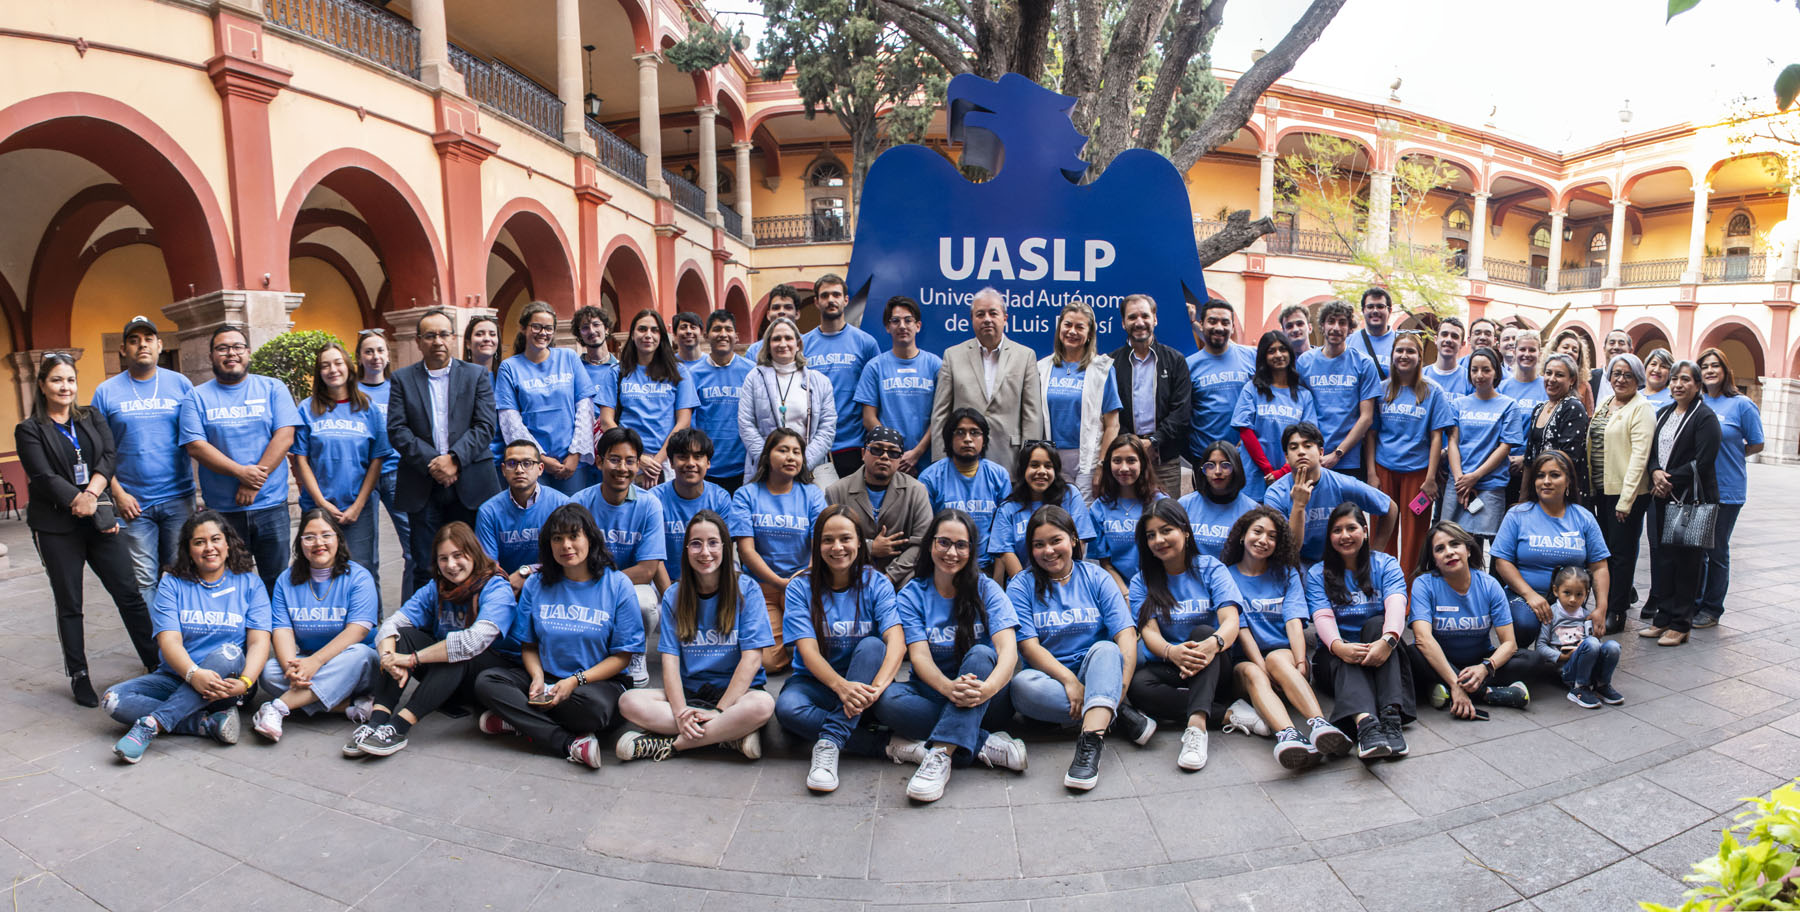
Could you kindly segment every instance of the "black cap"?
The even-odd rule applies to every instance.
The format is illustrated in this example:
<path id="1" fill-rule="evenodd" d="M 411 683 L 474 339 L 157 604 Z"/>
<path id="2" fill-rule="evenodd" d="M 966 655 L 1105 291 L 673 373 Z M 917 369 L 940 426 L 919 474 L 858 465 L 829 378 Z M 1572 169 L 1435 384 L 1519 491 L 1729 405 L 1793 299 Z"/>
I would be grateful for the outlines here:
<path id="1" fill-rule="evenodd" d="M 905 443 L 904 436 L 897 430 L 884 426 L 879 426 L 865 432 L 865 446 L 881 443 L 888 443 L 905 450 Z"/>
<path id="2" fill-rule="evenodd" d="M 159 335 L 159 329 L 149 318 L 143 315 L 136 315 L 125 326 L 122 332 L 123 336 L 128 337 L 135 332 L 146 332 Z"/>

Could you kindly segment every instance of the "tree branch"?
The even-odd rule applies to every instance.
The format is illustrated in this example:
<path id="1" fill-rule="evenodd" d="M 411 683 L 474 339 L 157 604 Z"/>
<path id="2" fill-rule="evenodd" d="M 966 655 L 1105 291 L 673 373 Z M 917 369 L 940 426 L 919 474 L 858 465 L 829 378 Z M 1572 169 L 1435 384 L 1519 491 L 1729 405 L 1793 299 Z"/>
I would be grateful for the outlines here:
<path id="1" fill-rule="evenodd" d="M 937 23 L 950 32 L 951 36 L 962 42 L 965 46 L 972 47 L 975 43 L 974 35 L 965 24 L 956 21 L 951 17 L 931 7 L 915 3 L 910 0 L 880 0 L 880 3 L 893 8 L 901 9 Z"/>
<path id="2" fill-rule="evenodd" d="M 1237 210 L 1229 214 L 1226 226 L 1219 232 L 1197 243 L 1198 260 L 1203 268 L 1208 267 L 1229 255 L 1248 247 L 1262 236 L 1274 233 L 1275 225 L 1268 216 L 1250 222 L 1248 210 Z"/>
<path id="3" fill-rule="evenodd" d="M 972 68 L 966 54 L 958 49 L 952 40 L 941 32 L 928 20 L 905 9 L 893 5 L 890 0 L 878 0 L 877 9 L 937 60 L 952 75 L 971 72 Z"/>
<path id="4" fill-rule="evenodd" d="M 1210 34 L 1219 27 L 1227 0 L 1183 0 L 1174 24 L 1174 33 L 1164 51 L 1164 58 L 1137 130 L 1137 144 L 1139 148 L 1156 149 L 1161 141 L 1174 96 L 1181 86 L 1191 62 L 1205 45 Z"/>
<path id="5" fill-rule="evenodd" d="M 1100 71 L 1099 85 L 1091 111 L 1095 116 L 1095 125 L 1084 156 L 1093 166 L 1087 173 L 1094 176 L 1101 173 L 1115 156 L 1131 145 L 1131 129 L 1138 74 L 1149 51 L 1152 40 L 1160 33 L 1171 8 L 1172 0 L 1131 0 L 1113 30 Z"/>
<path id="6" fill-rule="evenodd" d="M 1233 137 L 1248 122 L 1257 101 L 1268 88 L 1290 71 L 1303 52 L 1316 41 L 1344 4 L 1345 0 L 1315 0 L 1309 8 L 1275 47 L 1240 77 L 1225 98 L 1206 120 L 1182 141 L 1172 157 L 1177 170 L 1184 173 L 1204 154 Z"/>

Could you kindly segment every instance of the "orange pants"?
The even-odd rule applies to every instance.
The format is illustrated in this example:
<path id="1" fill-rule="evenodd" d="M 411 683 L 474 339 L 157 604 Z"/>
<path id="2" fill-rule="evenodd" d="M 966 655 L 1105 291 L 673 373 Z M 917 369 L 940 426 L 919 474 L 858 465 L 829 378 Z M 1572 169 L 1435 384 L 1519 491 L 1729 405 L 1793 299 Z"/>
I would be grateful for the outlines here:
<path id="1" fill-rule="evenodd" d="M 1394 533 L 1383 550 L 1398 559 L 1405 573 L 1409 588 L 1414 577 L 1419 556 L 1427 532 L 1432 523 L 1434 510 L 1429 507 L 1421 513 L 1415 514 L 1408 505 L 1419 495 L 1427 470 L 1411 472 L 1394 472 L 1377 465 L 1373 466 L 1372 483 L 1394 500 L 1397 519 Z"/>
<path id="2" fill-rule="evenodd" d="M 764 596 L 775 645 L 763 649 L 763 660 L 765 671 L 769 673 L 776 673 L 787 669 L 791 664 L 791 653 L 788 647 L 784 644 L 782 626 L 784 614 L 786 586 L 778 587 L 758 579 Z"/>

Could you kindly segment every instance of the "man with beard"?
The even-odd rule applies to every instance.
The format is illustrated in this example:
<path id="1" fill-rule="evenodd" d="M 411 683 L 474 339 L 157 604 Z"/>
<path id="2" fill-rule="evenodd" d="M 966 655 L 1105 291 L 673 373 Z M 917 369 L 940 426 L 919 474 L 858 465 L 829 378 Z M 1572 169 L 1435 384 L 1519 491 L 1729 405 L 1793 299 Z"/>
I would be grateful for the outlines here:
<path id="1" fill-rule="evenodd" d="M 1365 326 L 1351 335 L 1346 342 L 1347 346 L 1370 357 L 1378 365 L 1378 379 L 1385 382 L 1389 368 L 1394 337 L 1391 321 L 1394 302 L 1389 292 L 1382 288 L 1372 287 L 1364 291 L 1359 301 Z"/>
<path id="2" fill-rule="evenodd" d="M 830 461 L 836 477 L 819 480 L 824 486 L 855 471 L 861 465 L 864 430 L 861 410 L 855 406 L 856 391 L 864 367 L 881 352 L 873 337 L 859 328 L 847 324 L 846 313 L 849 301 L 844 280 L 837 275 L 828 273 L 814 282 L 815 306 L 821 318 L 820 326 L 802 336 L 802 347 L 809 369 L 821 372 L 831 384 L 838 422 Z"/>
<path id="3" fill-rule="evenodd" d="M 272 591 L 275 580 L 289 565 L 290 522 L 287 509 L 288 471 L 286 457 L 301 419 L 288 387 L 272 378 L 247 372 L 250 351 L 246 330 L 224 324 L 213 331 L 209 345 L 213 379 L 197 386 L 181 405 L 177 441 L 199 465 L 199 486 L 207 508 L 220 512 L 248 546 L 265 586 Z"/>
<path id="4" fill-rule="evenodd" d="M 1173 495 L 1180 494 L 1181 456 L 1188 443 L 1188 433 L 1193 419 L 1191 378 L 1186 360 L 1171 347 L 1155 341 L 1156 303 L 1149 295 L 1136 294 L 1125 297 L 1121 310 L 1129 344 L 1110 353 L 1121 403 L 1121 427 L 1149 441 L 1157 460 L 1156 472 L 1163 490 Z"/>
<path id="5" fill-rule="evenodd" d="M 618 360 L 610 350 L 611 325 L 606 313 L 597 306 L 587 305 L 577 310 L 572 321 L 572 327 L 582 347 L 581 362 L 586 374 L 590 389 L 598 389 L 602 384 L 615 385 Z M 600 472 L 594 465 L 584 462 L 577 467 L 575 476 L 580 487 L 590 486 L 600 481 Z M 596 419 L 596 437 L 598 431 Z"/>
<path id="6" fill-rule="evenodd" d="M 1597 365 L 1590 371 L 1590 388 L 1597 402 L 1601 398 L 1600 393 L 1602 383 L 1606 375 L 1606 367 L 1616 355 L 1628 353 L 1631 351 L 1632 341 L 1629 333 L 1621 329 L 1614 329 L 1606 335 L 1603 342 L 1604 354 Z"/>
<path id="7" fill-rule="evenodd" d="M 1219 440 L 1234 441 L 1237 435 L 1231 422 L 1238 395 L 1255 371 L 1255 348 L 1231 342 L 1236 313 L 1228 302 L 1213 300 L 1198 308 L 1189 304 L 1190 318 L 1199 350 L 1186 360 L 1191 379 L 1192 414 L 1187 453 L 1197 475 L 1211 444 Z M 1297 352 L 1310 331 L 1306 310 L 1295 305 L 1282 312 L 1282 323 L 1291 341 L 1294 333 L 1287 329 L 1290 323 L 1297 324 L 1301 342 L 1295 343 Z M 1196 477 L 1196 488 L 1203 486 L 1203 480 Z M 1172 497 L 1179 491 L 1167 490 Z"/>
<path id="8" fill-rule="evenodd" d="M 1324 304 L 1319 313 L 1325 343 L 1297 360 L 1297 369 L 1314 394 L 1322 431 L 1325 436 L 1321 467 L 1336 470 L 1359 480 L 1367 480 L 1363 461 L 1363 442 L 1374 423 L 1377 400 L 1381 397 L 1382 387 L 1376 363 L 1360 350 L 1347 347 L 1347 341 L 1352 337 L 1353 314 L 1347 302 L 1335 300 Z"/>
<path id="9" fill-rule="evenodd" d="M 846 504 L 862 530 L 877 569 L 886 575 L 898 590 L 909 580 L 919 556 L 923 535 L 933 516 L 929 493 L 920 482 L 899 469 L 904 447 L 904 435 L 892 428 L 879 426 L 866 430 L 862 468 L 827 488 L 825 495 L 828 505 Z"/>

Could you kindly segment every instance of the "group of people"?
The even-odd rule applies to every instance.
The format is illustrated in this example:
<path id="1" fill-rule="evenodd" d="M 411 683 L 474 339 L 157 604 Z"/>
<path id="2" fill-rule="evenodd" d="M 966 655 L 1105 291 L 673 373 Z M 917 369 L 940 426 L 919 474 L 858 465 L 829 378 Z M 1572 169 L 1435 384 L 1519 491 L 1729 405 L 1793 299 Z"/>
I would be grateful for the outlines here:
<path id="1" fill-rule="evenodd" d="M 1676 646 L 1723 611 L 1731 529 L 1745 496 L 1744 458 L 1762 447 L 1760 421 L 1717 349 L 1682 362 L 1659 350 L 1640 362 L 1623 332 L 1608 335 L 1606 366 L 1591 370 L 1581 345 L 1478 319 L 1440 320 L 1433 354 L 1422 334 L 1392 328 L 1393 298 L 1373 288 L 1359 302 L 1322 305 L 1316 347 L 1307 310 L 1292 306 L 1254 348 L 1233 342 L 1237 315 L 1222 301 L 1187 307 L 1198 350 L 1188 357 L 1156 341 L 1157 302 L 1134 294 L 1120 308 L 1128 345 L 1098 353 L 1095 312 L 1078 302 L 1061 311 L 1048 356 L 1007 338 L 1004 297 L 985 289 L 971 303 L 973 338 L 939 355 L 917 349 L 922 308 L 905 296 L 884 302 L 889 349 L 847 322 L 847 287 L 833 274 L 814 283 L 819 328 L 800 333 L 795 289 L 776 287 L 757 341 L 742 355 L 734 316 L 637 312 L 615 357 L 609 315 L 589 306 L 573 316 L 582 352 L 556 347 L 557 315 L 545 304 L 523 307 L 510 358 L 490 316 L 457 328 L 449 311 L 426 311 L 415 328 L 420 361 L 392 373 L 379 329 L 317 352 L 309 398 L 297 404 L 281 382 L 248 372 L 249 335 L 228 325 L 211 333 L 212 379 L 198 385 L 161 367 L 158 328 L 142 316 L 125 326 L 120 372 L 80 407 L 73 359 L 45 357 L 32 413 L 15 431 L 31 494 L 27 517 L 51 581 L 72 694 L 130 727 L 114 751 L 134 764 L 161 734 L 195 734 L 234 744 L 254 696 L 253 731 L 277 742 L 290 715 L 343 712 L 354 724 L 344 755 L 384 758 L 406 747 L 414 724 L 447 705 L 470 708 L 480 729 L 598 769 L 610 730 L 618 760 L 657 760 L 716 745 L 759 758 L 767 722 L 812 745 L 807 787 L 831 792 L 843 752 L 915 764 L 907 795 L 936 801 L 955 767 L 1026 768 L 1025 735 L 1066 728 L 1076 736 L 1065 785 L 1093 789 L 1108 736 L 1146 745 L 1161 722 L 1181 728 L 1177 765 L 1202 769 L 1211 728 L 1271 738 L 1279 765 L 1303 770 L 1331 756 L 1401 757 L 1421 699 L 1465 720 L 1530 702 L 1527 680 L 1552 670 L 1582 708 L 1624 702 L 1611 678 L 1646 516 L 1653 555 L 1643 634 Z M 81 572 L 91 566 L 116 605 L 147 673 L 96 693 L 82 641 Z M 378 572 L 377 498 L 405 545 L 401 605 L 384 611 Z M 1711 547 L 1663 536 L 1662 513 L 1695 503 L 1718 505 Z M 297 527 L 286 512 L 290 467 L 301 494 Z"/>

